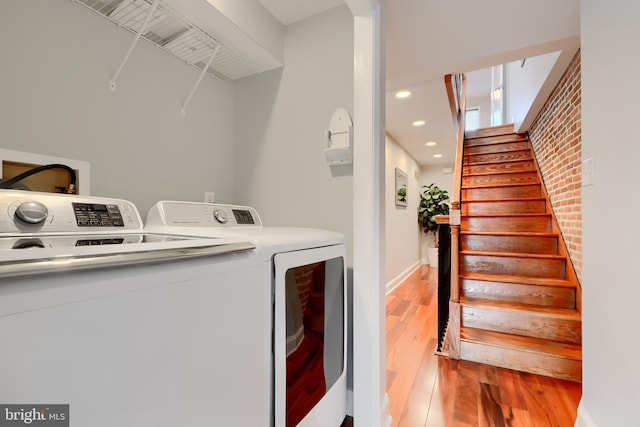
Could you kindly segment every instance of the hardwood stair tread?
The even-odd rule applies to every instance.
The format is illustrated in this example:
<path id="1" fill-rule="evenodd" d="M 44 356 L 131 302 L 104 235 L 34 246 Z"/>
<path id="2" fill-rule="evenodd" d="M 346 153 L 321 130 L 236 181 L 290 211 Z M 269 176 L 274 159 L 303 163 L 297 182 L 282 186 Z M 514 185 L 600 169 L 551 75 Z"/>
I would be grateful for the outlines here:
<path id="1" fill-rule="evenodd" d="M 553 214 L 546 212 L 542 213 L 519 213 L 507 214 L 503 213 L 493 214 L 467 214 L 461 215 L 461 218 L 510 218 L 536 217 L 551 217 Z"/>
<path id="2" fill-rule="evenodd" d="M 525 159 L 527 158 L 523 158 L 519 159 L 514 159 L 494 160 L 474 163 L 472 164 L 463 164 L 463 166 L 484 166 L 496 164 L 512 163 L 521 162 L 532 162 L 534 158 Z M 478 155 L 476 154 L 468 154 L 471 155 Z"/>
<path id="3" fill-rule="evenodd" d="M 470 142 L 477 140 L 496 138 L 503 138 L 507 137 L 512 138 L 520 138 L 526 141 L 526 134 L 520 134 L 512 132 L 495 132 L 497 133 L 473 134 L 465 134 L 464 141 L 465 143 Z"/>
<path id="4" fill-rule="evenodd" d="M 461 185 L 461 189 L 465 190 L 472 189 L 483 189 L 494 188 L 509 187 L 526 186 L 541 185 L 539 181 L 535 183 L 498 183 L 478 185 Z"/>
<path id="5" fill-rule="evenodd" d="M 527 140 L 527 133 L 520 133 L 510 132 L 504 133 L 500 132 L 493 134 L 474 134 L 466 133 L 464 140 L 467 141 L 471 141 L 479 139 L 507 137 L 518 138 L 518 139 Z"/>
<path id="6" fill-rule="evenodd" d="M 482 136 L 470 138 L 465 138 L 464 143 L 464 147 L 477 147 L 488 146 L 498 144 L 510 143 L 515 142 L 522 142 L 527 141 L 526 135 L 520 134 L 501 134 L 503 135 Z"/>
<path id="7" fill-rule="evenodd" d="M 513 124 L 507 124 L 505 125 L 501 125 L 484 128 L 479 129 L 471 131 L 465 131 L 465 139 L 470 139 L 482 137 L 504 135 L 511 134 L 515 133 Z"/>
<path id="8" fill-rule="evenodd" d="M 516 349 L 527 352 L 548 355 L 554 355 L 558 357 L 580 361 L 582 360 L 582 346 L 578 344 L 567 343 L 505 333 L 466 327 L 461 327 L 461 339 L 464 341 L 482 343 L 496 347 Z"/>
<path id="9" fill-rule="evenodd" d="M 489 199 L 467 200 L 461 200 L 461 204 L 472 203 L 485 203 L 506 202 L 527 202 L 546 201 L 546 198 L 542 197 L 529 197 L 517 198 L 509 197 L 511 198 Z"/>
<path id="10" fill-rule="evenodd" d="M 501 155 L 509 153 L 518 152 L 529 152 L 529 155 L 531 155 L 531 148 L 512 148 L 514 149 L 499 151 L 501 150 L 491 151 L 484 151 L 476 153 L 463 153 L 464 157 L 484 156 L 489 155 Z M 463 165 L 468 165 L 465 161 Z M 518 159 L 523 160 L 523 157 Z M 479 163 L 473 163 L 474 165 Z M 496 162 L 495 160 L 492 162 Z"/>
<path id="11" fill-rule="evenodd" d="M 556 237 L 559 235 L 553 232 L 529 231 L 477 231 L 461 230 L 459 234 L 470 234 L 484 236 L 494 236 L 517 237 L 527 236 L 532 237 Z"/>
<path id="12" fill-rule="evenodd" d="M 474 280 L 488 282 L 493 282 L 534 285 L 572 288 L 576 288 L 577 284 L 565 279 L 532 277 L 528 276 L 510 275 L 472 272 L 462 272 L 459 276 L 460 279 Z"/>
<path id="13" fill-rule="evenodd" d="M 537 172 L 533 170 L 506 170 L 504 171 L 495 171 L 483 172 L 467 173 L 463 173 L 463 177 L 486 176 L 499 175 L 503 175 L 526 174 L 533 174 Z"/>
<path id="14" fill-rule="evenodd" d="M 546 286 L 533 283 L 519 282 L 509 282 L 480 280 L 464 278 L 460 281 L 461 285 L 460 296 L 467 298 L 475 298 L 504 301 L 508 301 L 531 305 L 542 306 L 548 306 L 562 308 L 576 309 L 576 296 L 577 288 L 574 286 Z"/>
<path id="15" fill-rule="evenodd" d="M 460 297 L 460 302 L 462 306 L 481 308 L 504 311 L 517 312 L 534 313 L 540 315 L 547 315 L 551 317 L 559 318 L 572 321 L 581 320 L 581 314 L 575 308 L 568 308 L 554 307 L 523 303 L 488 299 L 478 298 Z"/>
<path id="16" fill-rule="evenodd" d="M 515 151 L 529 150 L 528 141 L 524 139 L 523 140 L 503 139 L 501 140 L 497 138 L 493 141 L 485 141 L 479 144 L 466 143 L 464 147 L 464 155 L 482 154 L 499 152 L 504 153 Z"/>
<path id="17" fill-rule="evenodd" d="M 458 233 L 468 235 L 491 236 L 518 237 L 558 237 L 558 234 L 553 232 L 542 232 L 520 231 L 480 231 L 462 230 Z"/>
<path id="18" fill-rule="evenodd" d="M 462 250 L 458 252 L 462 255 L 487 256 L 501 257 L 506 258 L 527 258 L 543 260 L 543 259 L 547 259 L 564 260 L 568 258 L 565 255 L 557 254 L 524 253 L 520 252 L 511 252 L 489 251 L 482 251 L 470 250 L 464 251 Z"/>

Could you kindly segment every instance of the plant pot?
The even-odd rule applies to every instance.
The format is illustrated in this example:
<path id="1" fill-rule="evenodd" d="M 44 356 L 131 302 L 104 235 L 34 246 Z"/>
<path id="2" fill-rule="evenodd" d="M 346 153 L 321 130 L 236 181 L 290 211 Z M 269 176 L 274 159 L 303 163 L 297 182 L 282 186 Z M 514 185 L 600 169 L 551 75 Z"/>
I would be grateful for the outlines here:
<path id="1" fill-rule="evenodd" d="M 434 268 L 438 268 L 438 248 L 430 247 L 427 250 L 429 265 L 430 267 Z"/>

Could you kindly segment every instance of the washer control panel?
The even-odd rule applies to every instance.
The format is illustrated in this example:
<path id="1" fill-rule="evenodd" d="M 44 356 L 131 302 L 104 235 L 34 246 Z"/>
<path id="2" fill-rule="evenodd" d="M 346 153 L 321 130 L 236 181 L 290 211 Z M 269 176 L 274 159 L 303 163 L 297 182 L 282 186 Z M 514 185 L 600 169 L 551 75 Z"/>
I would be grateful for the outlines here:
<path id="1" fill-rule="evenodd" d="M 89 232 L 138 231 L 143 229 L 143 223 L 136 207 L 131 203 L 125 200 L 84 196 L 0 189 L 0 234 L 43 233 Z"/>
<path id="2" fill-rule="evenodd" d="M 124 220 L 119 207 L 117 204 L 76 203 L 72 203 L 76 219 L 77 225 L 81 227 L 124 227 Z"/>

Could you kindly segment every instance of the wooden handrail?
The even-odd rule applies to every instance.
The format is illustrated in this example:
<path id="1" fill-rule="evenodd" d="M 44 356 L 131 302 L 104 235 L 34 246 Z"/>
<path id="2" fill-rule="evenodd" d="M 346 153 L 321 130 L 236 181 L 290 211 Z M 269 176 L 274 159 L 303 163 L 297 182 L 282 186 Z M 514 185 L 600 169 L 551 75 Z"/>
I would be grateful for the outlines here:
<path id="1" fill-rule="evenodd" d="M 456 146 L 456 158 L 454 170 L 454 180 L 449 218 L 449 222 L 451 230 L 451 242 L 450 246 L 451 256 L 451 269 L 449 324 L 447 334 L 447 347 L 450 357 L 460 359 L 460 326 L 459 267 L 459 236 L 461 212 L 461 196 L 464 132 L 466 79 L 463 74 L 445 76 L 445 84 L 450 104 L 455 132 L 457 137 Z"/>
<path id="2" fill-rule="evenodd" d="M 445 76 L 445 83 L 449 100 L 453 121 L 457 139 L 456 146 L 456 158 L 454 174 L 454 183 L 452 195 L 452 204 L 460 203 L 462 170 L 464 133 L 464 118 L 466 107 L 465 93 L 466 91 L 466 78 L 463 73 L 455 76 L 450 74 Z"/>
<path id="3" fill-rule="evenodd" d="M 454 172 L 454 179 L 450 212 L 450 224 L 452 228 L 451 257 L 451 299 L 454 303 L 459 301 L 458 277 L 458 239 L 460 221 L 462 170 L 463 157 L 464 129 L 466 78 L 464 74 L 454 75 L 445 75 L 445 83 L 451 108 L 455 132 L 457 137 L 456 148 L 456 158 Z"/>
<path id="4" fill-rule="evenodd" d="M 445 85 L 447 90 L 447 94 L 451 111 L 451 114 L 454 119 L 454 126 L 457 132 L 457 121 L 458 101 L 456 86 L 455 76 L 449 74 L 445 76 Z"/>

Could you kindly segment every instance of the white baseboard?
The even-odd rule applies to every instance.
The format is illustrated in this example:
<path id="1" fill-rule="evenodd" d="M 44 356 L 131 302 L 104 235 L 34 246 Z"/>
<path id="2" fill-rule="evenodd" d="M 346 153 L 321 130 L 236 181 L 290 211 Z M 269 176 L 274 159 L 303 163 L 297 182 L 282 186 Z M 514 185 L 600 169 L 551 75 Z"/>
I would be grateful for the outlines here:
<path id="1" fill-rule="evenodd" d="M 391 427 L 393 420 L 390 413 L 390 403 L 389 398 L 387 393 L 385 393 L 382 408 L 381 416 L 380 421 L 381 419 L 381 427 Z"/>
<path id="2" fill-rule="evenodd" d="M 597 427 L 597 425 L 583 405 L 583 401 L 582 398 L 578 406 L 577 417 L 575 427 Z"/>
<path id="3" fill-rule="evenodd" d="M 385 285 L 386 295 L 387 295 L 391 292 L 416 270 L 421 266 L 421 261 L 416 261 L 409 267 L 402 272 Z"/>

